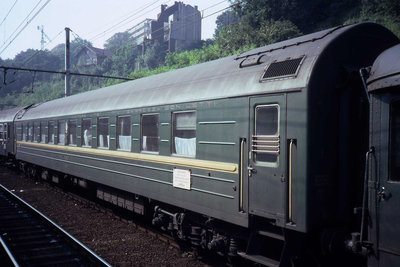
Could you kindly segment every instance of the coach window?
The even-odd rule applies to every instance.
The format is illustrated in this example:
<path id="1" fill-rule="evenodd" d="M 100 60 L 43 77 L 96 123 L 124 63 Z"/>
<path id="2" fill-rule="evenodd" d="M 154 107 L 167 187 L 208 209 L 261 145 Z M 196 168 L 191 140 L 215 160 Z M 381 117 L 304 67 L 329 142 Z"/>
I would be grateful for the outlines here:
<path id="1" fill-rule="evenodd" d="M 77 121 L 75 120 L 70 120 L 68 124 L 68 144 L 71 145 L 75 145 L 77 144 L 76 140 L 77 134 L 76 136 L 77 126 Z"/>
<path id="2" fill-rule="evenodd" d="M 17 141 L 22 141 L 22 125 L 19 124 L 18 126 L 20 126 L 16 128 L 16 137 Z"/>
<path id="3" fill-rule="evenodd" d="M 279 153 L 279 105 L 261 105 L 256 107 L 255 112 L 255 136 L 253 136 L 252 145 L 252 151 L 254 152 L 255 160 L 259 162 L 273 163 L 277 162 Z"/>
<path id="4" fill-rule="evenodd" d="M 27 127 L 21 124 L 22 139 L 22 141 L 26 141 L 26 129 L 25 131 L 26 128 Z"/>
<path id="5" fill-rule="evenodd" d="M 45 122 L 41 122 L 40 133 L 41 138 L 40 136 L 41 143 L 45 143 L 46 139 L 46 124 Z"/>
<path id="6" fill-rule="evenodd" d="M 4 140 L 8 140 L 9 137 L 10 139 L 10 128 L 9 128 L 7 123 L 4 123 Z"/>
<path id="7" fill-rule="evenodd" d="M 3 140 L 3 124 L 0 124 L 0 141 Z"/>
<path id="8" fill-rule="evenodd" d="M 141 150 L 143 151 L 158 152 L 159 150 L 159 114 L 146 114 L 141 116 Z"/>
<path id="9" fill-rule="evenodd" d="M 117 149 L 128 151 L 132 150 L 131 149 L 131 117 L 129 116 L 120 116 L 122 117 L 117 117 Z"/>
<path id="10" fill-rule="evenodd" d="M 39 135 L 38 131 L 37 126 L 36 128 L 34 123 L 33 125 L 33 140 L 34 142 L 38 142 L 38 133 Z"/>
<path id="11" fill-rule="evenodd" d="M 83 119 L 82 122 L 82 146 L 89 147 L 91 147 L 92 141 L 92 128 L 91 119 Z"/>
<path id="12" fill-rule="evenodd" d="M 63 145 L 65 145 L 66 138 L 66 122 L 64 120 L 60 120 L 59 122 L 58 120 L 58 144 Z"/>
<path id="13" fill-rule="evenodd" d="M 29 124 L 28 131 L 28 141 L 33 141 L 34 129 L 34 128 L 33 124 Z"/>
<path id="14" fill-rule="evenodd" d="M 172 152 L 177 155 L 189 156 L 194 157 L 196 154 L 196 111 L 186 111 L 184 112 L 176 112 L 172 114 L 173 129 L 172 136 L 173 136 L 172 141 Z"/>
<path id="15" fill-rule="evenodd" d="M 49 121 L 48 128 L 48 143 L 54 144 L 55 130 L 55 122 L 53 121 Z"/>
<path id="16" fill-rule="evenodd" d="M 109 127 L 108 129 L 109 123 L 109 118 L 99 118 L 98 121 L 98 137 L 97 135 L 98 144 L 97 144 L 99 148 L 108 148 L 109 146 Z"/>

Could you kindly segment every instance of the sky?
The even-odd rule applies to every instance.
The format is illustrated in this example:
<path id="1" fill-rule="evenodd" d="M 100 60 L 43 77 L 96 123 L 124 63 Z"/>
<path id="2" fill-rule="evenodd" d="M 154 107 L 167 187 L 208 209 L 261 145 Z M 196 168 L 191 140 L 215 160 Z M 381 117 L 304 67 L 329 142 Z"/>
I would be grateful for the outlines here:
<path id="1" fill-rule="evenodd" d="M 156 19 L 163 3 L 169 6 L 174 4 L 175 0 L 59 0 L 1 0 L 0 5 L 0 59 L 12 59 L 17 54 L 30 48 L 35 49 L 41 49 L 41 31 L 37 28 L 43 26 L 44 32 L 48 37 L 45 49 L 51 49 L 57 45 L 65 42 L 65 27 L 70 28 L 73 32 L 71 40 L 78 36 L 83 39 L 89 40 L 96 47 L 102 48 L 105 41 L 117 32 L 122 32 L 132 27 L 147 18 Z M 229 6 L 228 0 L 182 0 L 183 3 L 198 7 L 203 16 L 202 25 L 202 39 L 213 38 L 216 17 Z"/>

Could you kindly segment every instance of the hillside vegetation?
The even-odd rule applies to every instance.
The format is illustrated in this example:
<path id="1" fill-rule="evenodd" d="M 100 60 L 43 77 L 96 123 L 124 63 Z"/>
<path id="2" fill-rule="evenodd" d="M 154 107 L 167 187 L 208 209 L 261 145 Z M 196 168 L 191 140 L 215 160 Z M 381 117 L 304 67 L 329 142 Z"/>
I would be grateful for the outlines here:
<path id="1" fill-rule="evenodd" d="M 262 46 L 335 26 L 366 21 L 374 22 L 384 25 L 400 37 L 400 0 L 284 0 L 280 1 L 272 0 L 232 0 L 232 8 L 219 15 L 217 25 L 213 39 L 193 43 L 180 51 L 168 54 L 164 46 L 158 43 L 148 44 L 144 54 L 142 48 L 131 42 L 129 34 L 125 32 L 118 33 L 113 36 L 105 43 L 104 47 L 112 52 L 112 56 L 107 58 L 100 64 L 84 68 L 78 61 L 78 55 L 84 47 L 92 46 L 87 40 L 75 39 L 71 44 L 71 51 L 72 71 L 86 73 L 129 77 L 134 79 L 212 60 L 222 57 L 242 52 L 255 47 Z M 36 103 L 62 97 L 64 92 L 64 79 L 63 75 L 36 72 L 16 71 L 8 70 L 4 80 L 4 72 L 0 72 L 0 109 L 4 109 Z M 51 70 L 64 70 L 64 48 L 62 44 L 50 50 L 41 51 L 30 49 L 19 53 L 13 60 L 0 60 L 0 65 Z M 121 82 L 121 80 L 99 78 L 79 77 L 72 76 L 71 81 L 71 92 L 74 94 Z"/>

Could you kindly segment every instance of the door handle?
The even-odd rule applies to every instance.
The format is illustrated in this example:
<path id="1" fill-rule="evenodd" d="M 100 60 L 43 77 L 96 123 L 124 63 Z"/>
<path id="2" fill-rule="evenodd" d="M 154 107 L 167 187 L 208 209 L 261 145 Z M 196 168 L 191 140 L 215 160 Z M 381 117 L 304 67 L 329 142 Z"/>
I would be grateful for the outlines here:
<path id="1" fill-rule="evenodd" d="M 251 165 L 250 165 L 247 167 L 248 171 L 248 176 L 251 177 L 253 173 L 257 173 L 257 170 Z"/>
<path id="2" fill-rule="evenodd" d="M 383 185 L 378 192 L 377 195 L 377 200 L 380 201 L 384 201 L 388 200 L 391 196 L 391 194 Z"/>

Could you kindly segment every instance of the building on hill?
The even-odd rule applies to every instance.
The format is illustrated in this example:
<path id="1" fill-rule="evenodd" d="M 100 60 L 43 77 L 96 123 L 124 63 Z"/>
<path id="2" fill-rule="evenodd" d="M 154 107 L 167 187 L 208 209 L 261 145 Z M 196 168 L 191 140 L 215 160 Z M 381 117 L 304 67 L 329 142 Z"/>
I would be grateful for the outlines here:
<path id="1" fill-rule="evenodd" d="M 133 42 L 139 45 L 143 44 L 145 40 L 147 40 L 151 39 L 151 28 L 152 22 L 155 20 L 151 19 L 145 19 L 145 20 L 136 25 L 130 29 L 128 31 L 129 34 L 131 34 L 131 39 L 132 37 Z"/>
<path id="2" fill-rule="evenodd" d="M 153 42 L 157 41 L 162 44 L 166 44 L 167 49 L 172 52 L 185 47 L 195 41 L 201 40 L 201 14 L 197 6 L 193 7 L 182 2 L 175 2 L 173 6 L 168 7 L 167 5 L 161 5 L 161 11 L 158 15 L 157 20 L 151 19 L 147 19 L 136 25 L 127 31 L 132 35 L 133 41 L 142 46 L 144 51 L 144 47 L 146 44 L 146 40 Z"/>
<path id="3" fill-rule="evenodd" d="M 105 58 L 112 56 L 112 52 L 108 50 L 93 47 L 85 46 L 84 45 L 77 55 L 77 64 L 81 66 L 91 66 L 101 64 Z"/>

